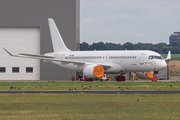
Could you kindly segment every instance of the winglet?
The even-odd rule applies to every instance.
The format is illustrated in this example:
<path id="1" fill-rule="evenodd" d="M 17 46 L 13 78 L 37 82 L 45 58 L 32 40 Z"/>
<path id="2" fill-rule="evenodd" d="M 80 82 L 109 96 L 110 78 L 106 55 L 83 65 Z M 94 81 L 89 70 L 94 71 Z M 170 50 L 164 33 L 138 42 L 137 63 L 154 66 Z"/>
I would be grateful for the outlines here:
<path id="1" fill-rule="evenodd" d="M 171 59 L 171 51 L 169 51 L 167 57 L 167 58 L 164 59 L 167 60 Z"/>
<path id="2" fill-rule="evenodd" d="M 3 49 L 11 56 L 16 56 L 14 55 L 4 48 Z"/>

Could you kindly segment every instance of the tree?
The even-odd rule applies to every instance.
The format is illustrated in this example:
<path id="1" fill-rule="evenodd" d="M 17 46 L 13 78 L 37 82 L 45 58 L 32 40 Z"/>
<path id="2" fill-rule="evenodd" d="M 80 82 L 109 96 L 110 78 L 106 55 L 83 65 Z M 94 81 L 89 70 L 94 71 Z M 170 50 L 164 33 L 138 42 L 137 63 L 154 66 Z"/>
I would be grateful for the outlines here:
<path id="1" fill-rule="evenodd" d="M 163 48 L 167 46 L 167 44 L 165 43 L 159 43 L 154 46 L 157 46 L 158 51 L 161 53 L 163 53 Z"/>
<path id="2" fill-rule="evenodd" d="M 162 50 L 163 55 L 164 54 L 167 54 L 169 50 L 169 48 L 168 47 L 164 47 Z"/>
<path id="3" fill-rule="evenodd" d="M 80 44 L 80 50 L 89 50 L 89 44 L 85 42 L 81 43 Z"/>
<path id="4" fill-rule="evenodd" d="M 94 50 L 107 50 L 107 49 L 106 45 L 102 42 L 98 42 L 100 43 L 92 43 L 94 44 L 90 45 L 90 49 L 92 50 L 96 49 Z"/>
<path id="5" fill-rule="evenodd" d="M 107 50 L 120 50 L 121 48 L 121 44 L 109 43 L 104 44 L 106 45 Z"/>
<path id="6" fill-rule="evenodd" d="M 124 49 L 131 50 L 151 50 L 157 52 L 161 54 L 167 54 L 169 50 L 173 53 L 171 54 L 180 54 L 180 43 L 175 43 L 172 45 L 168 45 L 165 43 L 159 43 L 154 45 L 150 43 L 140 43 L 140 42 L 137 44 L 133 44 L 129 42 L 127 42 L 121 46 L 121 44 L 109 43 L 105 43 L 105 44 L 102 42 L 97 43 L 93 43 L 92 45 L 87 44 L 89 43 L 83 42 L 84 43 L 80 44 L 80 50 L 95 50 L 93 49 L 100 50 L 126 50 Z"/>
<path id="7" fill-rule="evenodd" d="M 175 46 L 171 48 L 171 53 L 174 54 L 179 54 L 180 52 L 180 48 L 176 46 Z"/>
<path id="8" fill-rule="evenodd" d="M 134 45 L 132 43 L 128 42 L 127 42 L 121 46 L 124 48 L 122 49 L 133 50 Z"/>
<path id="9" fill-rule="evenodd" d="M 135 44 L 133 48 L 133 50 L 139 50 L 139 49 L 138 45 Z"/>

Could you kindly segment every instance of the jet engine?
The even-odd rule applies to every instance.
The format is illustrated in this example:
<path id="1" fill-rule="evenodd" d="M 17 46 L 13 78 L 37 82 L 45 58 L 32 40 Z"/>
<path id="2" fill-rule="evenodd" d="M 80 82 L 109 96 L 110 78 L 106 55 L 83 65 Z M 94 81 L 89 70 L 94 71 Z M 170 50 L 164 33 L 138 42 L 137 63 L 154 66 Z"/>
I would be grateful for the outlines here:
<path id="1" fill-rule="evenodd" d="M 151 72 L 136 72 L 137 77 L 141 79 L 152 79 L 153 77 L 153 71 Z"/>
<path id="2" fill-rule="evenodd" d="M 83 71 L 85 77 L 90 78 L 101 78 L 104 74 L 104 68 L 100 65 L 89 65 L 85 67 Z"/>

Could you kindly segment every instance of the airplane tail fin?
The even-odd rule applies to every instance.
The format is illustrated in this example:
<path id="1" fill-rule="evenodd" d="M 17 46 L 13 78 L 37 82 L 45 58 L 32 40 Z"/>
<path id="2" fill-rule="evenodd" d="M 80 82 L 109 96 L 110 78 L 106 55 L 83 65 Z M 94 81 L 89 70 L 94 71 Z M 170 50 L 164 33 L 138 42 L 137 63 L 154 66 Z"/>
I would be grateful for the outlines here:
<path id="1" fill-rule="evenodd" d="M 64 43 L 63 39 L 62 38 L 56 25 L 53 19 L 52 18 L 48 18 L 49 25 L 51 37 L 53 46 L 54 52 L 61 52 L 70 51 L 66 46 Z"/>

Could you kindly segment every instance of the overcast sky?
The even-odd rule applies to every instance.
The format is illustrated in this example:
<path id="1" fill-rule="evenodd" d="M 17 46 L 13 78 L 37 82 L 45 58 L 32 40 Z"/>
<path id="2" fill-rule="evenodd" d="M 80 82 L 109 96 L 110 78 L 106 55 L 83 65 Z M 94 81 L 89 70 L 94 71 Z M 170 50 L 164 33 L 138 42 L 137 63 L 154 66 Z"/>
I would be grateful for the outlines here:
<path id="1" fill-rule="evenodd" d="M 123 44 L 127 42 L 136 43 L 140 42 L 145 43 L 150 43 L 154 44 L 162 42 L 169 44 L 169 36 L 174 32 L 180 31 L 180 0 L 80 0 L 80 42 L 86 42 L 90 44 L 100 42 L 104 42 L 119 43 Z"/>

